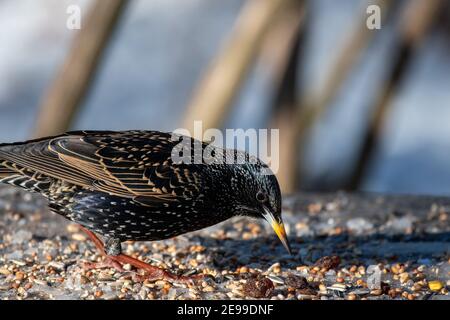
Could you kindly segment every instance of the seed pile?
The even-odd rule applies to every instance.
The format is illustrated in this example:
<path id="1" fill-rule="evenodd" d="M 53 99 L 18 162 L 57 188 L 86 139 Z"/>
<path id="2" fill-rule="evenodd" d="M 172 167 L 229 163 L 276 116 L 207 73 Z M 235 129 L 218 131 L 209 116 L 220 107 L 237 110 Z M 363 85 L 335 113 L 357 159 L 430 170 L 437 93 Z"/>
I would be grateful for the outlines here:
<path id="1" fill-rule="evenodd" d="M 127 271 L 120 273 L 111 269 L 83 271 L 82 261 L 96 261 L 102 258 L 76 225 L 48 212 L 42 199 L 8 188 L 0 188 L 0 299 L 284 299 L 346 299 L 351 300 L 374 299 L 449 299 L 450 277 L 450 203 L 440 199 L 422 200 L 411 199 L 369 198 L 344 194 L 322 195 L 303 194 L 286 199 L 284 216 L 294 254 L 290 257 L 265 222 L 238 218 L 208 229 L 160 242 L 127 242 L 123 248 L 126 253 L 147 262 L 185 274 L 200 273 L 210 275 L 193 285 L 171 283 L 164 281 L 148 282 L 135 282 L 131 268 L 126 266 Z"/>

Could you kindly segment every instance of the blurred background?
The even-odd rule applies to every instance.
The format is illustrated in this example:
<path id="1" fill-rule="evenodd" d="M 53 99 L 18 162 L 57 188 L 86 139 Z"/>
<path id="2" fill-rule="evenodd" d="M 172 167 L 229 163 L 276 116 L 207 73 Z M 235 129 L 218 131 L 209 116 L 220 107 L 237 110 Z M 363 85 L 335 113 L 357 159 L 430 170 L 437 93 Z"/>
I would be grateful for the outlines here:
<path id="1" fill-rule="evenodd" d="M 0 141 L 8 142 L 55 134 L 68 130 L 88 129 L 111 130 L 144 129 L 168 131 L 191 125 L 193 119 L 204 120 L 204 127 L 235 128 L 279 128 L 281 141 L 279 179 L 286 194 L 301 190 L 325 191 L 341 189 L 391 193 L 450 195 L 450 1 L 444 0 L 339 0 L 226 0 L 77 0 L 0 0 Z M 68 8 L 74 5 L 81 9 L 81 30 L 67 28 Z M 381 29 L 370 30 L 366 23 L 372 12 L 367 13 L 368 5 L 378 5 L 381 15 Z"/>

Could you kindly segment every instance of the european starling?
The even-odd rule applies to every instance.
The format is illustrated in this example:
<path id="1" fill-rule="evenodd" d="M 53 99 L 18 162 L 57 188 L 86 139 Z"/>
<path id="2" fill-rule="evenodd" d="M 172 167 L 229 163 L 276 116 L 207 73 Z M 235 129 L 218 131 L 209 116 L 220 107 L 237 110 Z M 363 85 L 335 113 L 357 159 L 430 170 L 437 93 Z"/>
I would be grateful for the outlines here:
<path id="1" fill-rule="evenodd" d="M 47 199 L 51 210 L 82 226 L 106 259 L 104 265 L 119 268 L 126 263 L 146 271 L 149 279 L 166 278 L 178 280 L 185 279 L 121 253 L 121 242 L 129 240 L 138 241 L 150 241 L 166 239 L 213 225 L 238 215 L 266 219 L 272 226 L 285 247 L 290 251 L 281 216 L 281 195 L 276 176 L 267 174 L 268 166 L 240 151 L 215 148 L 209 154 L 216 157 L 215 152 L 223 155 L 230 154 L 236 160 L 233 164 L 216 161 L 205 162 L 173 161 L 173 150 L 180 142 L 172 134 L 155 131 L 127 131 L 123 132 L 101 131 L 77 131 L 57 136 L 9 144 L 0 144 L 0 182 L 9 184 L 42 194 Z M 204 152 L 209 145 L 187 137 L 177 136 L 187 140 L 191 146 L 200 145 L 200 151 Z M 103 243 L 95 234 L 102 235 Z M 195 161 L 193 153 L 190 159 Z"/>

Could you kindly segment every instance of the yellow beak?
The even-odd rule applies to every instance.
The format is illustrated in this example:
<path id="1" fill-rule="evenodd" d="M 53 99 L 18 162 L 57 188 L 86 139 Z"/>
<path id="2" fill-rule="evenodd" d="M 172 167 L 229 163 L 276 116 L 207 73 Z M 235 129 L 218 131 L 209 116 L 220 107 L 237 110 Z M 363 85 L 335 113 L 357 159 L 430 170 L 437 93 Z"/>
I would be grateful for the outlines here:
<path id="1" fill-rule="evenodd" d="M 264 207 L 264 211 L 263 215 L 266 220 L 272 227 L 275 232 L 282 243 L 284 247 L 285 247 L 289 254 L 292 254 L 292 252 L 289 244 L 284 225 L 282 221 L 278 222 L 268 208 Z"/>

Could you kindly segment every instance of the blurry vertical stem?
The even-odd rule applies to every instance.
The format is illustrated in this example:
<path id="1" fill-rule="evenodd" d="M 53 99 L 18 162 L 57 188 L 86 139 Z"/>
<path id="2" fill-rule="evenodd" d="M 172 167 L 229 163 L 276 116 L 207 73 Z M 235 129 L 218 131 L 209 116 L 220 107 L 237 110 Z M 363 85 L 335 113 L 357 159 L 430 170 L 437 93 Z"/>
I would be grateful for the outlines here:
<path id="1" fill-rule="evenodd" d="M 295 120 L 295 135 L 297 142 L 292 147 L 296 149 L 294 154 L 297 158 L 289 163 L 289 171 L 297 174 L 297 184 L 301 177 L 303 156 L 302 151 L 309 130 L 320 118 L 337 94 L 343 83 L 350 73 L 375 34 L 376 30 L 369 30 L 366 25 L 367 17 L 365 10 L 360 21 L 338 52 L 336 57 L 327 75 L 324 86 L 320 91 L 316 92 L 307 93 L 300 102 L 293 117 Z M 379 0 L 372 3 L 379 6 L 381 10 L 381 17 L 384 22 L 389 13 L 393 4 L 393 0 Z"/>
<path id="2" fill-rule="evenodd" d="M 125 6 L 128 0 L 97 0 L 93 5 L 89 14 L 86 18 L 82 17 L 82 22 L 81 29 L 74 39 L 72 46 L 65 61 L 51 87 L 49 88 L 41 105 L 34 134 L 35 137 L 48 136 L 59 134 L 67 130 L 70 126 L 78 108 L 86 95 L 94 77 L 103 52 Z"/>
<path id="3" fill-rule="evenodd" d="M 239 90 L 260 48 L 262 41 L 277 15 L 284 7 L 295 0 L 248 0 L 242 10 L 230 38 L 207 71 L 195 92 L 191 101 L 187 108 L 187 113 L 184 120 L 183 127 L 189 129 L 192 133 L 194 121 L 199 120 L 203 121 L 203 129 L 220 128 L 229 112 L 231 105 Z"/>
<path id="4" fill-rule="evenodd" d="M 393 54 L 394 60 L 392 69 L 386 84 L 381 90 L 378 101 L 376 101 L 371 121 L 363 137 L 362 146 L 360 151 L 356 160 L 356 166 L 346 188 L 352 190 L 359 188 L 367 174 L 374 151 L 376 148 L 380 133 L 383 127 L 394 96 L 404 77 L 405 72 L 410 64 L 415 48 L 421 43 L 430 27 L 439 10 L 441 4 L 441 0 L 411 0 L 407 2 L 407 6 L 401 19 L 400 41 Z"/>
<path id="5" fill-rule="evenodd" d="M 296 145 L 295 126 L 293 119 L 294 111 L 297 104 L 298 68 L 300 56 L 300 48 L 303 40 L 304 30 L 305 9 L 304 1 L 298 1 L 285 9 L 283 13 L 272 27 L 264 44 L 262 51 L 262 61 L 264 65 L 268 67 L 276 92 L 273 103 L 274 117 L 270 127 L 279 129 L 280 138 L 279 149 L 279 168 L 277 175 L 281 189 L 283 193 L 292 193 L 295 188 L 295 174 L 289 169 L 292 169 L 290 165 L 296 158 L 295 154 L 296 148 L 292 147 Z"/>

